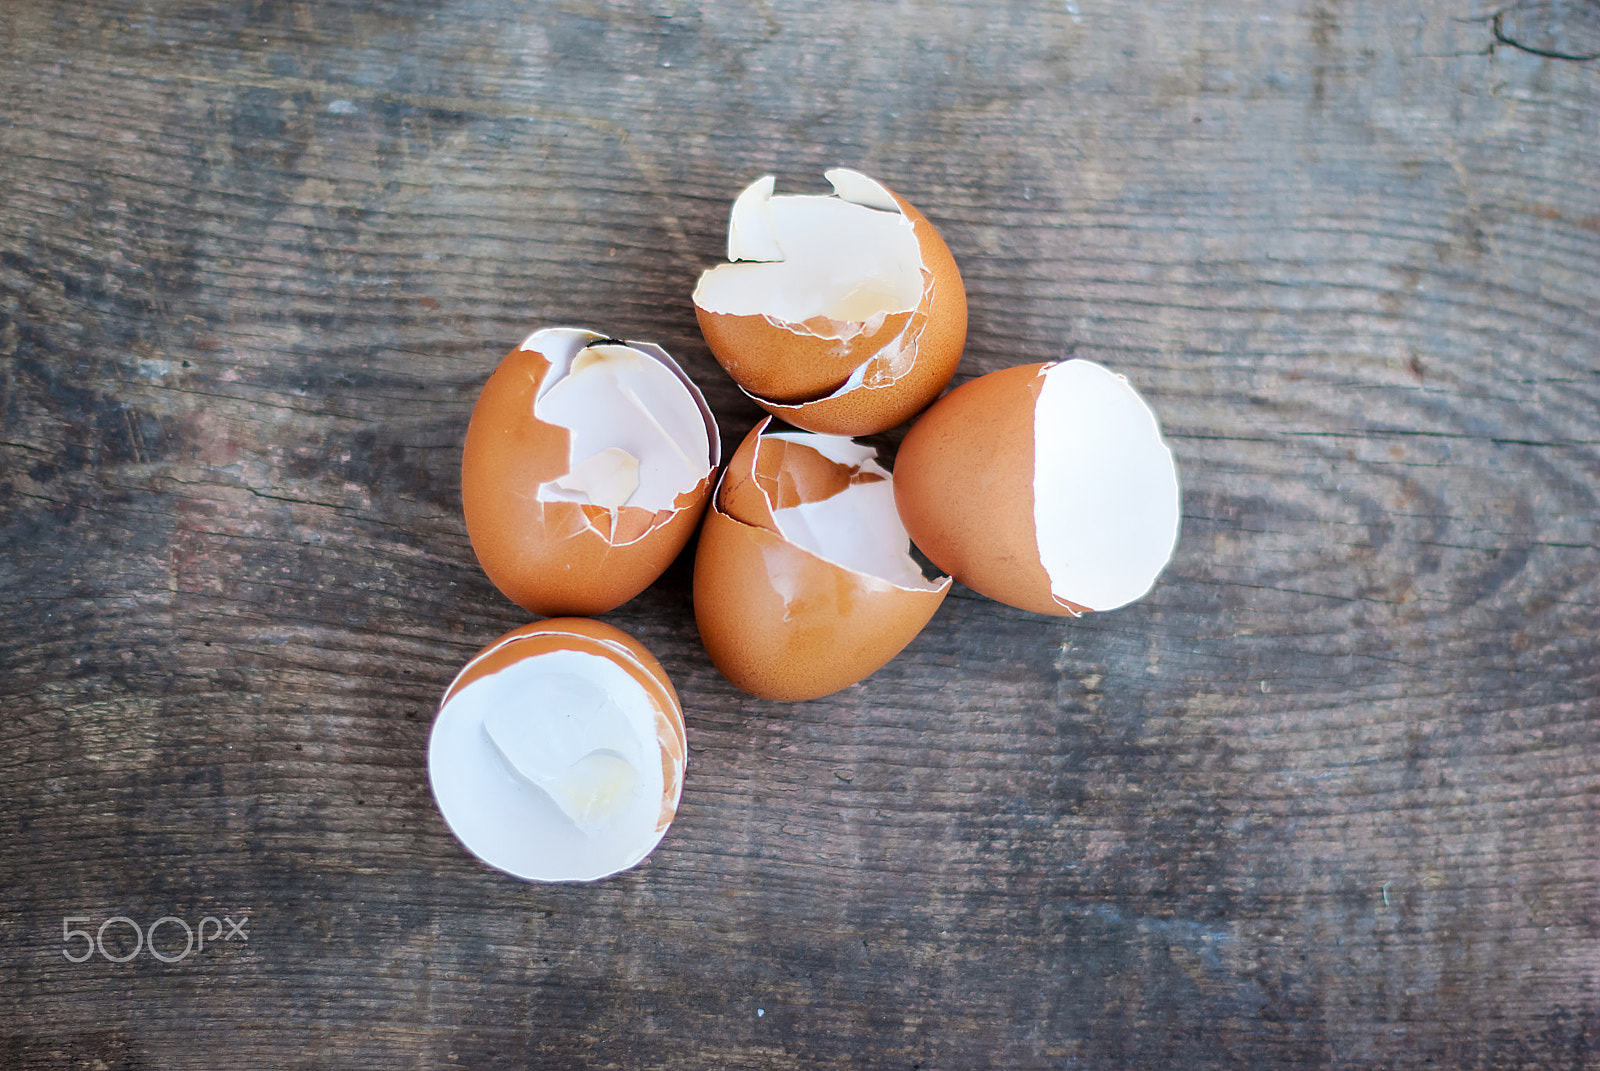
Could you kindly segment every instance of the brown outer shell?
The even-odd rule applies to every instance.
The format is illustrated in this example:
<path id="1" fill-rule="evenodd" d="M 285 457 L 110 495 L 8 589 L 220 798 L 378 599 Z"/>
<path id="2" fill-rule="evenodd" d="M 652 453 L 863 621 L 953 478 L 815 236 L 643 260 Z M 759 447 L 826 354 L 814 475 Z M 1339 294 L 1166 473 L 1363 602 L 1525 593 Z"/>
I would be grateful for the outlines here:
<path id="1" fill-rule="evenodd" d="M 842 491 L 853 480 L 848 470 L 804 445 L 761 438 L 771 419 L 765 418 L 748 434 L 730 460 L 702 528 L 695 561 L 694 601 L 697 626 L 712 663 L 736 686 L 761 698 L 794 701 L 818 698 L 858 682 L 892 660 L 925 627 L 950 589 L 949 578 L 933 591 L 903 588 L 831 563 L 785 540 L 777 530 L 772 493 L 780 495 L 780 506 L 822 500 Z"/>
<path id="2" fill-rule="evenodd" d="M 524 659 L 561 650 L 574 650 L 607 658 L 624 670 L 651 696 L 657 711 L 656 726 L 663 762 L 663 800 L 656 831 L 662 831 L 672 822 L 680 796 L 687 751 L 686 732 L 679 696 L 660 662 L 638 640 L 614 626 L 580 617 L 555 618 L 526 625 L 502 635 L 474 655 L 452 681 L 441 700 L 441 708 L 464 687 Z"/>
<path id="3" fill-rule="evenodd" d="M 895 460 L 894 487 L 897 509 L 912 540 L 936 565 L 976 592 L 1020 609 L 1060 616 L 1075 615 L 1088 609 L 1056 598 L 1039 555 L 1034 517 L 1034 420 L 1043 374 L 1050 362 L 1003 369 L 958 386 L 930 408 L 907 432 Z"/>
<path id="4" fill-rule="evenodd" d="M 757 480 L 758 459 L 763 455 L 760 449 L 763 433 L 772 420 L 769 416 L 759 421 L 741 442 L 725 467 L 715 498 L 715 505 L 728 515 L 746 524 L 763 528 L 776 533 L 778 529 L 771 502 Z"/>
<path id="5" fill-rule="evenodd" d="M 948 577 L 938 590 L 918 591 L 867 578 L 826 561 L 784 540 L 777 533 L 737 522 L 713 506 L 707 512 L 696 554 L 694 592 L 696 620 L 704 647 L 717 669 L 741 690 L 764 699 L 799 701 L 822 697 L 860 681 L 889 662 L 915 638 L 937 610 L 949 588 Z"/>
<path id="6" fill-rule="evenodd" d="M 674 509 L 655 512 L 623 505 L 617 512 L 614 534 L 608 510 L 569 502 L 542 503 L 536 499 L 536 487 L 567 472 L 568 431 L 533 417 L 533 401 L 551 362 L 537 351 L 517 349 L 508 354 L 484 386 L 470 419 L 462 459 L 462 502 L 472 548 L 486 574 L 501 592 L 527 611 L 544 616 L 585 615 L 607 612 L 634 597 L 664 572 L 692 536 L 713 484 L 712 467 L 695 488 L 676 497 Z"/>
<path id="7" fill-rule="evenodd" d="M 887 317 L 882 328 L 869 336 L 859 336 L 841 348 L 840 342 L 801 335 L 761 315 L 736 316 L 695 309 L 702 332 L 715 357 L 749 396 L 768 411 L 805 430 L 853 436 L 879 433 L 908 421 L 935 399 L 953 377 L 962 355 L 967 325 L 967 306 L 963 282 L 953 256 L 933 225 L 899 195 L 888 192 L 911 223 L 918 241 L 926 283 L 921 303 L 913 313 Z M 853 371 L 895 338 L 910 319 L 917 336 L 912 366 L 883 386 L 869 386 L 877 369 L 869 369 L 866 383 L 836 395 Z"/>
<path id="8" fill-rule="evenodd" d="M 697 319 L 714 356 L 734 380 L 753 397 L 792 403 L 824 395 L 843 385 L 853 371 L 900 334 L 919 309 L 886 316 L 877 330 L 847 339 L 828 338 L 793 330 L 780 321 L 761 314 L 741 315 L 706 311 L 696 304 Z M 820 318 L 815 323 L 818 330 L 827 331 L 832 322 Z"/>

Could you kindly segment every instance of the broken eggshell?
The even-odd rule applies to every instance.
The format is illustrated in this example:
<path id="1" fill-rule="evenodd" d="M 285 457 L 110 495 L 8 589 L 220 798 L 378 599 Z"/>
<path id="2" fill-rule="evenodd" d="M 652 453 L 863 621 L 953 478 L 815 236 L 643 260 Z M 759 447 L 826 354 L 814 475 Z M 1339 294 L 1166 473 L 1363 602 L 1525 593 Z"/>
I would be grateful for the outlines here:
<path id="1" fill-rule="evenodd" d="M 950 251 L 930 223 L 904 200 L 870 178 L 845 168 L 826 171 L 833 195 L 774 195 L 775 181 L 770 175 L 757 180 L 738 197 L 729 216 L 728 262 L 702 273 L 693 298 L 702 332 L 715 357 L 748 395 L 765 409 L 800 428 L 846 436 L 878 433 L 908 421 L 937 397 L 954 375 L 964 344 L 968 310 L 962 280 Z"/>
<path id="2" fill-rule="evenodd" d="M 939 400 L 908 431 L 896 457 L 894 490 L 900 515 L 914 542 L 935 564 L 978 593 L 1022 609 L 1061 616 L 1114 609 L 1145 595 L 1172 555 L 1179 530 L 1179 490 L 1175 464 L 1152 411 L 1123 377 L 1091 361 L 1075 360 L 1007 368 L 964 383 Z"/>
<path id="3" fill-rule="evenodd" d="M 895 511 L 891 475 L 876 463 L 874 450 L 843 437 L 796 432 L 766 434 L 769 417 L 752 430 L 732 457 L 702 526 L 695 559 L 694 608 L 702 641 L 714 665 L 737 687 L 760 698 L 795 701 L 821 697 L 856 683 L 888 663 L 921 631 L 944 599 L 951 580 L 928 581 L 909 552 L 910 542 Z"/>
<path id="4" fill-rule="evenodd" d="M 665 351 L 650 343 L 618 341 L 581 328 L 549 328 L 535 332 L 504 359 L 480 393 L 468 429 L 462 459 L 462 499 L 468 535 L 481 566 L 500 591 L 526 610 L 541 615 L 594 614 L 610 610 L 638 594 L 664 571 L 692 536 L 709 495 L 721 450 L 715 422 L 700 391 Z"/>
<path id="5" fill-rule="evenodd" d="M 609 625 L 582 618 L 545 620 L 507 633 L 479 652 L 458 674 L 445 693 L 430 736 L 428 762 L 430 784 L 443 819 L 462 845 L 485 864 L 523 879 L 541 881 L 592 881 L 635 866 L 658 845 L 677 811 L 686 757 L 686 736 L 679 698 L 659 662 L 631 636 Z"/>

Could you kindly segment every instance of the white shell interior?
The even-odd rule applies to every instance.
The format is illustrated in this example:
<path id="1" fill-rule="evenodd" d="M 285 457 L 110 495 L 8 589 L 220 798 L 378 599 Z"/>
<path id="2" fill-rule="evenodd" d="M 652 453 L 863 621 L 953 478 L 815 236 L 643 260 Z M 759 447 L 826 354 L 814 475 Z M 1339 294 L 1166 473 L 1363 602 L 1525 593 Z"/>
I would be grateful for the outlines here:
<path id="1" fill-rule="evenodd" d="M 694 302 L 706 311 L 734 315 L 763 315 L 792 325 L 819 318 L 875 328 L 887 315 L 916 309 L 924 289 L 920 248 L 911 224 L 882 186 L 857 172 L 838 169 L 826 173 L 836 192 L 831 195 L 773 195 L 774 181 L 770 175 L 756 181 L 737 198 L 730 216 L 728 251 L 730 262 L 702 273 L 694 295 Z"/>
<path id="2" fill-rule="evenodd" d="M 1138 599 L 1148 591 L 1174 552 L 1179 528 L 1179 488 L 1173 455 L 1162 439 L 1155 415 L 1124 378 L 1093 362 L 1075 359 L 1046 367 L 1035 409 L 1034 517 L 1040 556 L 1056 597 L 1096 610 L 1111 610 Z"/>
<path id="3" fill-rule="evenodd" d="M 778 439 L 811 447 L 831 460 L 885 477 L 880 481 L 853 484 L 825 500 L 772 511 L 782 538 L 835 565 L 912 590 L 938 590 L 943 584 L 928 581 L 909 552 L 911 542 L 895 506 L 891 475 L 876 462 L 876 451 L 843 436 L 806 433 L 777 433 L 763 438 Z"/>
<path id="4" fill-rule="evenodd" d="M 710 471 L 711 438 L 702 406 L 675 371 L 636 346 L 600 341 L 590 332 L 560 333 L 534 347 L 553 362 L 534 404 L 534 414 L 542 421 L 564 427 L 570 432 L 569 472 L 538 487 L 540 501 L 574 501 L 614 509 L 626 505 L 657 511 L 673 508 L 678 495 L 693 489 Z"/>
<path id="5" fill-rule="evenodd" d="M 647 691 L 615 661 L 586 651 L 560 650 L 523 659 L 460 688 L 442 707 L 431 732 L 428 777 L 445 823 L 470 852 L 489 865 L 523 879 L 546 881 L 591 881 L 633 866 L 655 847 L 665 830 L 657 831 L 664 788 L 656 705 Z"/>

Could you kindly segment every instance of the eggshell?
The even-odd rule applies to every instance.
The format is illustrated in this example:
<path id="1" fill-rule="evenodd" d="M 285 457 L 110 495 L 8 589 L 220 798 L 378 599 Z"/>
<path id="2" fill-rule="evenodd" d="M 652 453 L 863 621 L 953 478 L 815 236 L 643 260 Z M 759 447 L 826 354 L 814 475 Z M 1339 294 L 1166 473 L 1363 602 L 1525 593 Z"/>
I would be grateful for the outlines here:
<path id="1" fill-rule="evenodd" d="M 698 389 L 664 351 L 648 343 L 611 341 L 594 332 L 569 327 L 537 331 L 504 359 L 481 392 L 468 427 L 462 462 L 462 499 L 468 533 L 481 566 L 501 592 L 528 611 L 541 615 L 596 614 L 613 608 L 638 594 L 661 574 L 691 538 L 708 499 L 719 458 L 719 437 L 711 413 Z M 598 347 L 656 362 L 681 386 L 683 397 L 671 400 L 675 414 L 698 411 L 704 437 L 692 445 L 692 470 L 682 491 L 653 508 L 582 501 L 570 488 L 583 482 L 573 474 L 583 462 L 604 466 L 606 450 L 582 459 L 569 456 L 575 436 L 599 445 L 627 432 L 628 421 L 642 426 L 650 420 L 620 400 L 612 407 L 602 401 L 568 406 L 594 425 L 577 431 L 542 418 L 536 408 L 588 350 Z M 587 486 L 603 498 L 616 489 L 597 477 Z M 652 449 L 670 454 L 686 447 L 657 445 Z"/>
<path id="2" fill-rule="evenodd" d="M 659 843 L 674 818 L 681 793 L 687 750 L 681 703 L 661 664 L 636 639 L 607 624 L 581 618 L 564 618 L 530 624 L 501 636 L 471 659 L 446 690 L 429 741 L 429 779 L 442 817 L 466 848 L 488 865 L 531 881 L 592 881 L 638 864 Z M 634 773 L 641 796 L 621 821 L 579 823 L 552 793 L 514 764 L 495 735 L 496 731 L 524 736 L 519 746 L 539 752 L 532 765 L 548 761 L 549 752 L 578 739 L 577 763 L 552 765 L 558 778 L 597 756 L 610 760 L 621 752 L 635 751 L 642 761 L 660 765 Z M 584 705 L 565 710 L 555 697 L 564 686 L 572 696 L 597 696 L 629 714 L 608 727 Z M 620 740 L 603 732 L 620 726 L 633 730 Z M 652 792 L 659 776 L 659 798 Z"/>
<path id="3" fill-rule="evenodd" d="M 1125 379 L 1092 362 L 1075 360 L 1007 368 L 965 383 L 938 401 L 908 431 L 895 461 L 895 495 L 900 515 L 915 544 L 939 567 L 979 593 L 1024 610 L 1064 616 L 1117 608 L 1145 594 L 1172 555 L 1179 527 L 1179 493 L 1175 466 L 1153 414 Z"/>
<path id="4" fill-rule="evenodd" d="M 932 617 L 950 587 L 950 578 L 927 582 L 909 556 L 909 542 L 887 502 L 889 474 L 872 461 L 872 450 L 833 436 L 764 436 L 765 420 L 750 433 L 732 459 L 704 523 L 696 552 L 694 594 L 696 619 L 704 645 L 714 665 L 737 687 L 761 698 L 794 701 L 818 698 L 854 684 L 883 666 L 908 645 Z M 804 532 L 809 541 L 828 545 L 827 556 L 799 544 L 778 519 L 874 482 L 884 486 L 885 516 L 864 505 L 856 519 L 817 514 L 810 523 L 839 526 L 843 531 Z M 792 516 L 788 523 L 804 530 L 807 519 Z"/>
<path id="5" fill-rule="evenodd" d="M 742 389 L 760 405 L 798 427 L 831 434 L 860 435 L 883 431 L 909 420 L 935 399 L 953 377 L 963 349 L 968 316 L 964 288 L 953 257 L 931 223 L 902 198 L 861 174 L 840 168 L 827 173 L 836 196 L 772 198 L 773 179 L 764 177 L 741 194 L 730 221 L 730 259 L 746 261 L 722 265 L 703 274 L 695 293 L 696 314 L 711 351 Z M 724 297 L 727 278 L 752 278 L 767 265 L 787 270 L 782 243 L 802 241 L 792 231 L 785 239 L 774 225 L 763 231 L 762 210 L 799 202 L 835 203 L 833 211 L 889 217 L 884 241 L 895 239 L 895 226 L 909 228 L 908 258 L 914 256 L 922 287 L 916 294 L 901 293 L 903 281 L 880 286 L 870 278 L 848 278 L 840 286 L 856 284 L 861 319 L 840 319 L 814 310 L 825 304 L 811 278 L 785 277 L 772 297 L 756 305 L 735 305 Z M 824 213 L 812 229 L 839 240 L 838 251 L 822 249 L 814 234 L 806 236 L 808 256 L 838 256 L 837 274 L 849 274 L 874 255 L 872 249 L 851 249 L 850 242 L 866 241 L 850 218 L 836 224 Z M 743 229 L 759 239 L 739 245 L 739 223 L 755 219 Z M 898 251 L 888 275 L 904 274 L 911 265 L 899 262 Z"/>

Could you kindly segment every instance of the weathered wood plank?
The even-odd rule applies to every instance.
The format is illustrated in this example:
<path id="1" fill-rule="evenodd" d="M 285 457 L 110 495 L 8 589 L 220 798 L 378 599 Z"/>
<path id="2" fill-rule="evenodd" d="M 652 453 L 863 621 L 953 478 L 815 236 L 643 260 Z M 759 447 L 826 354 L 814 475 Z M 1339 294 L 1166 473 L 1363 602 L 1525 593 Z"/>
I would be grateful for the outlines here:
<path id="1" fill-rule="evenodd" d="M 0 917 L 0 1064 L 19 1067 L 623 1066 L 628 1067 L 1600 1067 L 1600 552 L 1600 78 L 1582 55 L 1592 4 L 1149 4 L 503 4 L 12 4 L 0 13 L 0 541 L 0 874 L 15 907 Z M 475 392 L 502 353 L 538 324 L 576 323 L 665 344 L 705 389 L 731 448 L 758 415 L 705 351 L 686 295 L 720 253 L 730 197 L 763 170 L 801 189 L 841 162 L 884 178 L 939 225 L 965 273 L 973 319 L 961 376 L 1072 353 L 1124 371 L 1160 412 L 1184 472 L 1184 534 L 1174 566 L 1146 601 L 1071 623 L 1011 611 L 960 589 L 903 656 L 862 685 L 808 705 L 767 704 L 736 693 L 707 663 L 693 629 L 687 558 L 611 619 L 660 656 L 688 706 L 691 764 L 679 822 L 644 868 L 591 888 L 525 887 L 475 865 L 436 818 L 422 771 L 428 722 L 444 684 L 477 646 L 524 619 L 477 571 L 458 512 L 460 440 Z M 249 935 L 173 964 L 63 959 L 62 918 L 250 916 Z"/>

